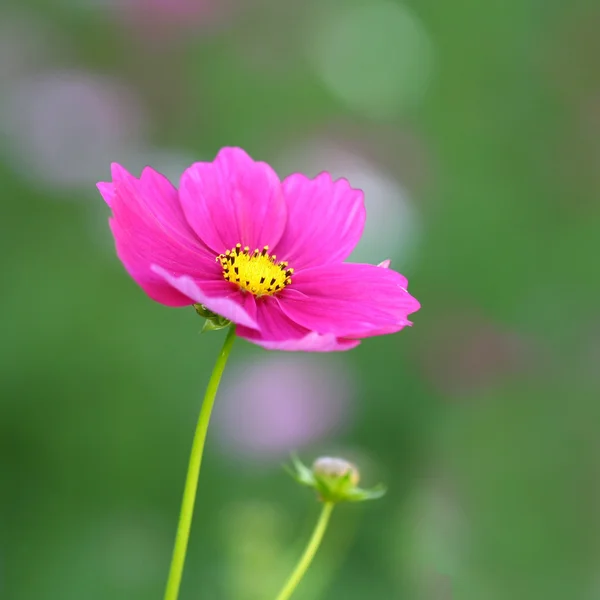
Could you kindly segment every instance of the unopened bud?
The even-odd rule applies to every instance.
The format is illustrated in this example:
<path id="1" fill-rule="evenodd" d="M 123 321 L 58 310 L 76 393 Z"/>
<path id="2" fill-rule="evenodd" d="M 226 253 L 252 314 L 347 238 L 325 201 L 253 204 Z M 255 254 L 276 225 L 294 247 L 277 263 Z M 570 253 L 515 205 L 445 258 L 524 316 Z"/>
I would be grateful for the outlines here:
<path id="1" fill-rule="evenodd" d="M 301 484 L 312 488 L 317 492 L 318 497 L 321 501 L 334 503 L 345 502 L 354 502 L 375 499 L 381 497 L 385 492 L 384 486 L 380 485 L 370 489 L 363 489 L 358 487 L 360 475 L 356 466 L 345 459 L 330 457 L 321 457 L 315 460 L 311 468 L 306 467 L 298 458 L 292 457 L 293 467 L 290 471 L 293 477 Z"/>
<path id="2" fill-rule="evenodd" d="M 347 477 L 349 482 L 353 487 L 359 484 L 360 478 L 359 472 L 355 465 L 344 459 L 332 457 L 320 457 L 314 461 L 312 468 L 313 472 L 316 476 L 320 476 L 335 479 Z"/>

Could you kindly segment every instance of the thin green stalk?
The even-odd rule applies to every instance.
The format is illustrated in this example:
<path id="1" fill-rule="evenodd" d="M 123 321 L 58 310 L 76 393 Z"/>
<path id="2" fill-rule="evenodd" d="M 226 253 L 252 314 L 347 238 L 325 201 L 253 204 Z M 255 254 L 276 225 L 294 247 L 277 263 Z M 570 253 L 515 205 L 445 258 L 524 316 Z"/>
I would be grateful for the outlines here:
<path id="1" fill-rule="evenodd" d="M 320 545 L 327 527 L 334 505 L 332 502 L 325 502 L 314 530 L 306 548 L 295 568 L 277 597 L 276 600 L 288 600 L 296 589 L 311 563 Z"/>
<path id="2" fill-rule="evenodd" d="M 209 421 L 217 392 L 235 337 L 235 326 L 230 326 L 224 344 L 213 369 L 201 408 L 192 446 L 186 479 L 171 565 L 164 598 L 166 600 L 177 600 L 185 561 L 191 525 L 200 470 Z"/>

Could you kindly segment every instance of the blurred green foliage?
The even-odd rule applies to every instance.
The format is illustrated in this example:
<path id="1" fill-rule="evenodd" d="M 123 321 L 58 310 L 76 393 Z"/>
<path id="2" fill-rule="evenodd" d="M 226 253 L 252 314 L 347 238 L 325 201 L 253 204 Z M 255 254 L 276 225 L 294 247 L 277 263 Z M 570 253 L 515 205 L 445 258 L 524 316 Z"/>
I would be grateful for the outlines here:
<path id="1" fill-rule="evenodd" d="M 413 197 L 423 222 L 423 235 L 413 261 L 402 267 L 423 307 L 414 317 L 415 327 L 396 336 L 369 340 L 343 358 L 361 377 L 361 412 L 355 426 L 334 443 L 362 450 L 376 465 L 376 474 L 390 489 L 381 502 L 339 508 L 318 561 L 297 595 L 298 599 L 457 598 L 472 600 L 591 599 L 600 595 L 600 455 L 598 451 L 600 330 L 598 318 L 599 146 L 598 4 L 508 0 L 492 2 L 414 0 L 409 4 L 430 35 L 436 56 L 432 84 L 418 105 L 384 121 L 387 133 L 410 131 L 424 142 L 430 161 L 431 181 Z M 193 310 L 171 310 L 153 303 L 128 279 L 112 252 L 106 211 L 92 189 L 56 190 L 1 164 L 2 334 L 0 421 L 0 595 L 7 600 L 138 600 L 162 597 L 191 438 L 201 396 L 222 334 L 197 335 L 201 324 Z M 346 107 L 325 89 L 294 46 L 296 21 L 265 0 L 248 7 L 236 23 L 173 45 L 138 44 L 103 13 L 68 2 L 47 4 L 30 0 L 12 8 L 27 8 L 58 29 L 76 66 L 118 74 L 141 90 L 151 114 L 153 143 L 184 148 L 198 158 L 210 157 L 223 145 L 241 145 L 257 158 L 273 159 L 281 144 L 334 122 L 341 128 L 380 132 L 382 126 Z M 220 455 L 210 435 L 181 598 L 258 600 L 274 595 L 300 551 L 318 511 L 310 493 L 299 490 L 277 466 L 256 470 Z M 496 334 L 465 365 L 455 360 L 469 343 L 473 317 L 519 341 L 504 351 L 515 364 L 505 370 L 495 353 Z M 251 69 L 245 57 L 259 41 L 263 51 L 281 58 L 273 70 Z M 240 341 L 233 360 L 265 354 Z M 387 156 L 389 166 L 401 170 L 395 156 Z"/>

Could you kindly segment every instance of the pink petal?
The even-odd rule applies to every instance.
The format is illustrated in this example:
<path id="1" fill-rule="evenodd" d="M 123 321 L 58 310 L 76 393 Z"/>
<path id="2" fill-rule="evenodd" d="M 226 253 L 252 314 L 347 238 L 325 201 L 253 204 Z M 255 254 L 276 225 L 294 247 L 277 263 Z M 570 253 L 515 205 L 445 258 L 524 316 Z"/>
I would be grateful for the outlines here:
<path id="1" fill-rule="evenodd" d="M 340 340 L 331 334 L 322 335 L 299 326 L 283 314 L 277 298 L 262 298 L 257 304 L 257 313 L 258 331 L 251 330 L 241 326 L 237 330 L 238 336 L 246 339 L 251 342 L 270 350 L 318 352 L 345 351 L 355 347 L 361 342 L 354 340 Z"/>
<path id="2" fill-rule="evenodd" d="M 333 266 L 325 266 L 302 271 L 293 276 L 292 285 L 281 293 L 281 307 L 284 313 L 298 324 L 311 330 L 344 338 L 366 337 L 395 332 L 410 324 L 406 317 L 419 309 L 420 305 L 405 289 L 406 279 L 399 273 L 372 265 L 343 263 Z"/>
<path id="3" fill-rule="evenodd" d="M 349 340 L 339 339 L 330 334 L 321 335 L 315 332 L 310 332 L 302 338 L 277 341 L 263 339 L 258 336 L 253 337 L 243 334 L 240 329 L 238 335 L 268 350 L 273 350 L 295 352 L 323 352 L 346 351 L 354 348 L 360 344 L 360 340 Z"/>
<path id="4" fill-rule="evenodd" d="M 128 239 L 128 233 L 111 217 L 109 224 L 115 238 L 117 253 L 125 268 L 134 281 L 141 287 L 150 298 L 164 305 L 174 307 L 186 306 L 192 304 L 187 296 L 182 295 L 162 278 L 152 271 L 146 257 L 140 257 L 135 250 L 135 246 L 124 241 Z"/>
<path id="5" fill-rule="evenodd" d="M 113 213 L 116 219 L 123 213 L 124 218 L 133 218 L 135 225 L 145 224 L 153 229 L 153 233 L 157 235 L 156 243 L 174 246 L 179 250 L 199 256 L 212 264 L 215 260 L 215 256 L 200 240 L 187 222 L 179 200 L 177 189 L 162 175 L 149 167 L 144 168 L 139 180 L 131 175 L 120 165 L 114 164 L 112 168 L 114 185 L 116 192 L 116 200 L 113 200 Z M 197 271 L 197 258 L 188 256 L 188 261 Z"/>
<path id="6" fill-rule="evenodd" d="M 221 272 L 212 255 L 188 226 L 178 202 L 177 190 L 161 175 L 149 168 L 145 169 L 139 181 L 116 163 L 112 167 L 113 183 L 99 186 L 102 194 L 108 192 L 113 214 L 110 224 L 119 257 L 132 277 L 154 300 L 170 306 L 179 306 L 190 304 L 187 298 L 181 295 L 151 270 L 152 262 L 181 274 L 188 274 L 200 279 L 221 278 Z"/>
<path id="7" fill-rule="evenodd" d="M 257 329 L 256 314 L 256 305 L 253 294 L 243 294 L 230 283 L 224 280 L 202 281 L 194 281 L 191 277 L 174 275 L 157 265 L 152 265 L 152 271 L 190 300 L 189 304 L 193 303 L 202 304 L 215 313 L 222 316 L 236 324 L 253 329 Z"/>
<path id="8" fill-rule="evenodd" d="M 351 188 L 347 180 L 341 179 L 334 181 L 328 173 L 321 173 L 314 180 L 300 174 L 294 174 L 286 178 L 282 185 L 288 208 L 288 221 L 284 234 L 275 251 L 278 257 L 289 262 L 295 270 L 340 262 L 348 257 L 358 242 L 362 234 L 366 216 L 362 191 Z"/>
<path id="9" fill-rule="evenodd" d="M 145 167 L 141 174 L 141 193 L 140 198 L 144 200 L 147 208 L 153 215 L 162 228 L 181 243 L 195 253 L 201 252 L 211 263 L 215 261 L 215 257 L 201 241 L 187 222 L 179 200 L 179 195 L 176 189 L 166 177 L 149 167 Z"/>
<path id="10" fill-rule="evenodd" d="M 278 176 L 266 163 L 254 161 L 240 148 L 223 148 L 212 163 L 195 163 L 183 173 L 180 185 L 180 200 L 187 219 L 199 237 L 218 255 L 240 243 L 253 249 L 262 249 L 266 244 L 272 249 L 282 236 L 287 218 L 287 211 Z"/>
<path id="11" fill-rule="evenodd" d="M 401 287 L 407 288 L 408 286 L 408 280 L 404 276 L 399 273 L 396 274 L 402 279 L 398 280 L 399 285 L 403 286 Z M 377 267 L 387 269 L 390 267 L 391 263 L 391 259 L 386 259 L 378 264 Z"/>
<path id="12" fill-rule="evenodd" d="M 97 182 L 97 188 L 108 206 L 110 207 L 112 204 L 115 192 L 113 184 L 108 182 Z"/>
<path id="13" fill-rule="evenodd" d="M 360 340 L 349 340 L 339 339 L 330 334 L 321 335 L 315 332 L 310 332 L 302 338 L 277 341 L 273 341 L 261 339 L 253 339 L 246 337 L 250 341 L 268 350 L 274 350 L 296 352 L 323 352 L 346 351 L 354 348 L 360 344 Z M 240 337 L 245 337 L 239 333 Z"/>

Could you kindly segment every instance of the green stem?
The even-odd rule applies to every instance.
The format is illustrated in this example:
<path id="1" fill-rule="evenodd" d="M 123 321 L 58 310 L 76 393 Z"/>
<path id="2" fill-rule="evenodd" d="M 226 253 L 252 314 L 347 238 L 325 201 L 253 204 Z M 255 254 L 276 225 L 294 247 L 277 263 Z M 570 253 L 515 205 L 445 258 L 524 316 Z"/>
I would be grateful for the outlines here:
<path id="1" fill-rule="evenodd" d="M 295 568 L 277 597 L 276 600 L 288 600 L 295 590 L 311 563 L 317 551 L 325 533 L 334 505 L 332 502 L 325 502 L 314 530 L 306 548 Z"/>
<path id="2" fill-rule="evenodd" d="M 207 431 L 214 402 L 223 372 L 235 338 L 235 326 L 230 326 L 224 344 L 213 369 L 205 394 L 196 428 L 190 456 L 179 520 L 173 552 L 171 565 L 164 598 L 166 600 L 177 600 L 185 561 L 191 525 L 200 470 Z"/>

